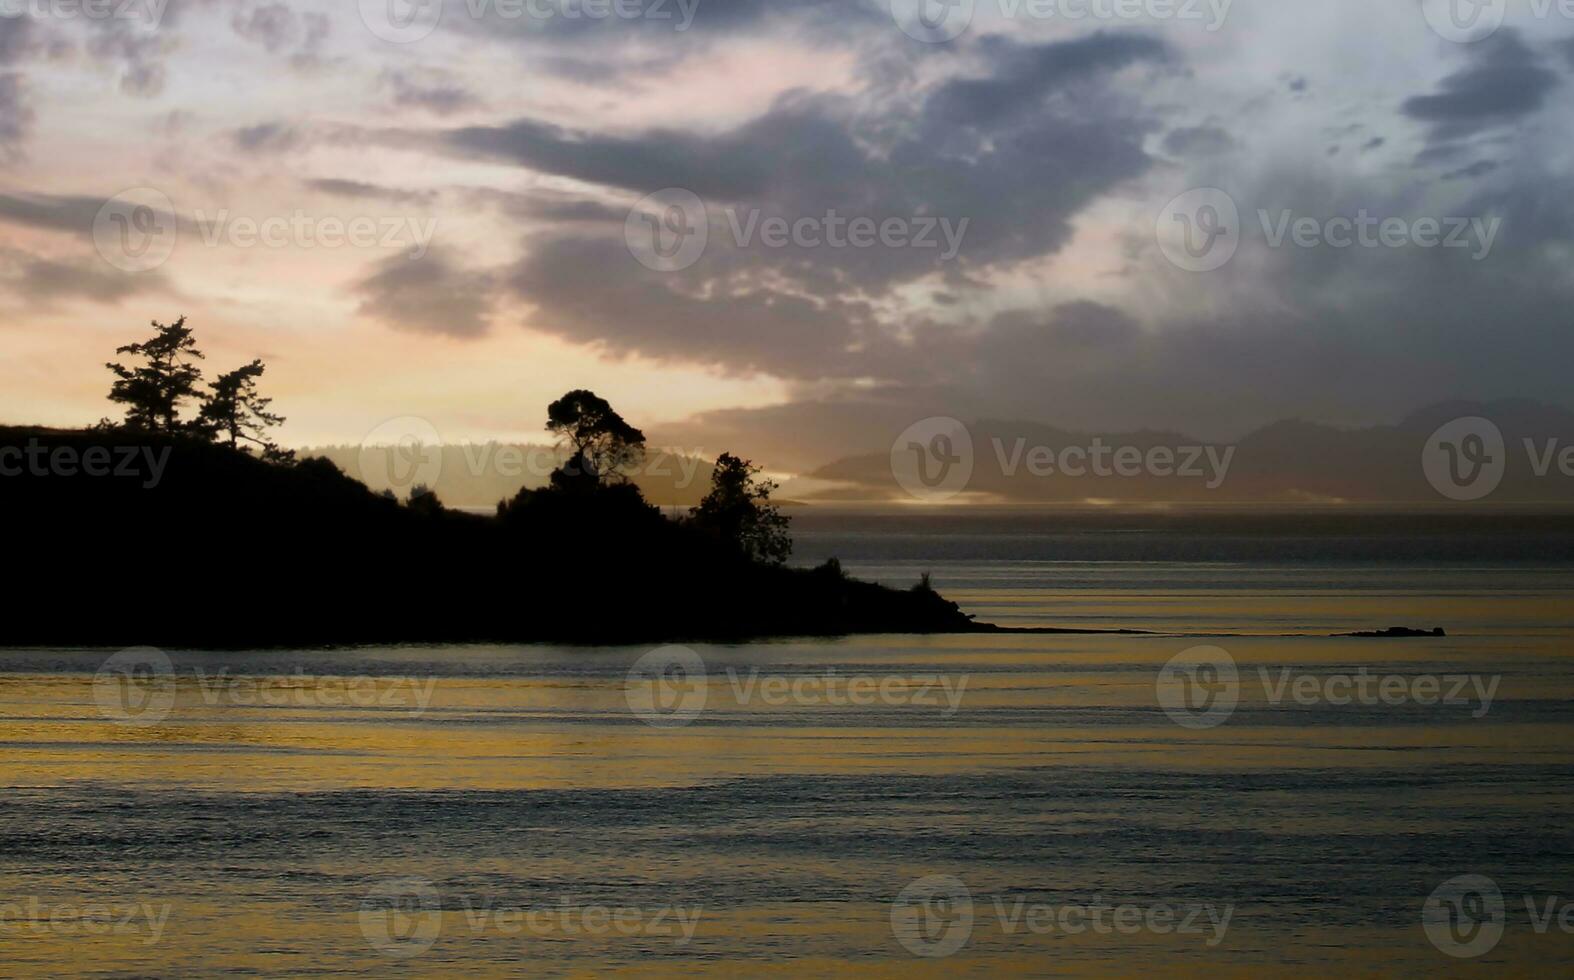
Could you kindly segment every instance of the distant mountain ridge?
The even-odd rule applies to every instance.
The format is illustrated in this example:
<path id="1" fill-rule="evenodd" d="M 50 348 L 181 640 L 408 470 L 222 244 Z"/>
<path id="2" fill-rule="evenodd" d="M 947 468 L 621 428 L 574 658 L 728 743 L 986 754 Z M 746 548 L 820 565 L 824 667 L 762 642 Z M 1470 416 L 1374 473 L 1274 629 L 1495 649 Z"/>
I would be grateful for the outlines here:
<path id="1" fill-rule="evenodd" d="M 1451 401 L 1420 408 L 1394 425 L 1346 428 L 1299 420 L 1276 421 L 1232 443 L 1209 443 L 1178 432 L 1144 431 L 1117 433 L 1076 432 L 1038 423 L 985 419 L 966 427 L 972 441 L 972 473 L 960 498 L 1017 503 L 1261 503 L 1290 505 L 1319 503 L 1432 504 L 1452 502 L 1431 480 L 1422 459 L 1440 428 L 1459 419 L 1486 418 L 1502 433 L 1506 462 L 1501 481 L 1481 504 L 1574 504 L 1574 479 L 1559 467 L 1574 462 L 1574 411 L 1529 400 L 1509 399 L 1489 402 Z M 1196 476 L 1156 475 L 1145 467 L 1137 475 L 1066 475 L 1053 466 L 1032 473 L 1027 463 L 1034 448 L 1045 447 L 1052 456 L 1069 447 L 1095 446 L 1130 447 L 1146 457 L 1150 449 L 1212 449 L 1195 460 Z M 808 475 L 836 485 L 817 494 L 798 492 L 805 500 L 894 501 L 914 499 L 895 477 L 890 452 L 841 458 Z"/>

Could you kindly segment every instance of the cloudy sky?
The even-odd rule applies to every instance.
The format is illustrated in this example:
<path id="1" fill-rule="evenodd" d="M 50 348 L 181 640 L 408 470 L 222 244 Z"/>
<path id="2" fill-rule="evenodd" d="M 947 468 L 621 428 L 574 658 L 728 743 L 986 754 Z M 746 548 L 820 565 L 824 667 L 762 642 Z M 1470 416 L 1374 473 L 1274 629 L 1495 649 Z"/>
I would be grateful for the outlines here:
<path id="1" fill-rule="evenodd" d="M 1438 399 L 1526 396 L 1568 406 L 1574 338 L 1574 21 L 1541 0 L 1508 0 L 1506 13 L 1472 0 L 1057 0 L 956 0 L 917 19 L 917 0 L 450 0 L 430 8 L 400 0 L 104 0 L 96 11 L 43 0 L 0 0 L 0 420 L 72 425 L 106 415 L 104 360 L 153 320 L 189 315 L 215 369 L 264 357 L 287 443 L 356 442 L 390 417 L 421 416 L 448 439 L 539 438 L 544 404 L 569 387 L 594 387 L 665 445 L 743 452 L 787 470 L 887 448 L 896 434 L 925 416 L 1026 419 L 1100 432 L 1162 426 L 1220 439 L 1286 416 L 1342 423 L 1387 422 Z"/>

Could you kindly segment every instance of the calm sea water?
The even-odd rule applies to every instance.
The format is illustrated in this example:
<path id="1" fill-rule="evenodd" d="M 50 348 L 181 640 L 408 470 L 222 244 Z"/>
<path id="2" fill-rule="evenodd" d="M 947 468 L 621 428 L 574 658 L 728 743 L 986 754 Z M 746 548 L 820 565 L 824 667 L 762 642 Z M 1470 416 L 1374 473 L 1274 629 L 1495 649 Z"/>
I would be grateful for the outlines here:
<path id="1" fill-rule="evenodd" d="M 1174 527 L 1028 525 L 982 516 L 897 520 L 827 517 L 799 521 L 800 559 L 840 555 L 851 573 L 904 585 L 924 574 L 979 618 L 1008 624 L 1151 629 L 1157 636 L 890 637 L 651 648 L 409 647 L 324 651 L 130 652 L 40 649 L 0 653 L 0 970 L 7 975 L 738 976 L 1385 975 L 1552 974 L 1574 966 L 1574 834 L 1568 817 L 1574 801 L 1574 567 L 1557 548 L 1508 532 L 1465 543 L 1416 532 L 1299 533 L 1293 524 L 1234 537 Z M 1328 633 L 1396 625 L 1446 627 L 1448 637 L 1390 641 L 1329 638 Z M 690 669 L 646 680 L 654 661 Z M 422 615 L 413 593 L 397 614 Z"/>

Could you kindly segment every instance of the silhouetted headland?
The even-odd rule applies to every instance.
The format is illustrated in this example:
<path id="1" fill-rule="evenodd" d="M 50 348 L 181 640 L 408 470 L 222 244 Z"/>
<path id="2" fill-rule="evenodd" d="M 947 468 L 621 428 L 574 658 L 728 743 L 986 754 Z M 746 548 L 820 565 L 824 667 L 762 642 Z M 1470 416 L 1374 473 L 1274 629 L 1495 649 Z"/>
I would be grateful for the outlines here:
<path id="1" fill-rule="evenodd" d="M 594 644 L 866 633 L 936 633 L 974 630 L 973 620 L 925 585 L 904 591 L 849 579 L 834 561 L 816 569 L 796 569 L 750 555 L 699 522 L 666 518 L 629 484 L 563 485 L 523 491 L 492 517 L 457 512 L 418 497 L 411 505 L 375 494 L 322 459 L 278 465 L 219 444 L 131 431 L 0 428 L 0 444 L 9 473 L 0 484 L 21 577 L 11 585 L 6 644 L 238 647 L 402 642 L 541 641 Z"/>

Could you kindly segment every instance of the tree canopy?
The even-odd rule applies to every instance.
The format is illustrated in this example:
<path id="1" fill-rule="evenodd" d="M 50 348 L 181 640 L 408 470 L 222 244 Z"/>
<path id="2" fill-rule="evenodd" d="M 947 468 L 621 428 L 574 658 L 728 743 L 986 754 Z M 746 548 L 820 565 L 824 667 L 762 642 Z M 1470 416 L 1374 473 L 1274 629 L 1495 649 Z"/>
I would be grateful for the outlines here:
<path id="1" fill-rule="evenodd" d="M 116 353 L 142 359 L 144 363 L 130 368 L 116 361 L 105 365 L 117 376 L 108 397 L 111 401 L 126 405 L 125 425 L 131 429 L 175 433 L 181 429 L 180 412 L 182 403 L 197 396 L 203 374 L 193 361 L 204 359 L 202 352 L 196 348 L 193 332 L 183 316 L 169 325 L 152 322 L 155 334 L 147 340 L 117 348 Z"/>
<path id="2" fill-rule="evenodd" d="M 559 437 L 572 454 L 562 470 L 570 478 L 583 478 L 597 484 L 610 480 L 623 480 L 625 469 L 638 464 L 644 457 L 645 437 L 642 432 L 625 421 L 606 400 L 587 390 L 580 389 L 569 392 L 549 405 L 546 429 Z"/>
<path id="3" fill-rule="evenodd" d="M 772 481 L 759 479 L 760 468 L 728 452 L 718 457 L 713 475 L 711 490 L 698 506 L 691 510 L 691 520 L 695 525 L 712 532 L 737 546 L 748 559 L 780 565 L 791 554 L 792 542 L 787 530 L 790 520 L 768 499 L 779 486 Z"/>
<path id="4" fill-rule="evenodd" d="M 130 367 L 114 361 L 105 365 L 115 376 L 108 398 L 127 407 L 123 425 L 127 429 L 215 440 L 223 438 L 236 450 L 254 446 L 262 458 L 272 462 L 294 462 L 294 452 L 281 449 L 266 437 L 269 429 L 283 424 L 285 418 L 270 411 L 272 399 L 260 396 L 256 383 L 266 370 L 262 361 L 256 360 L 210 381 L 207 394 L 198 390 L 204 378 L 195 361 L 205 359 L 184 316 L 169 324 L 152 323 L 156 334 L 145 341 L 120 347 L 116 353 L 140 358 L 143 362 Z M 195 419 L 181 419 L 182 404 L 193 398 L 201 403 Z"/>

